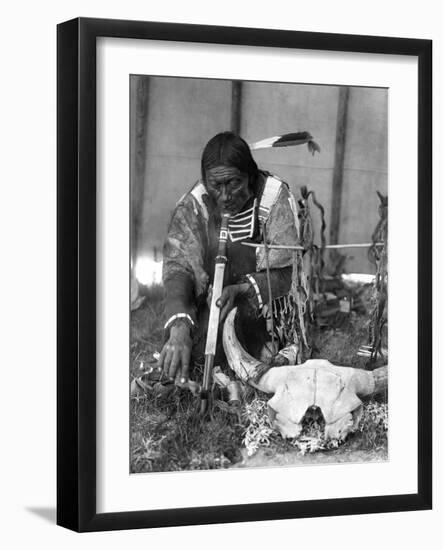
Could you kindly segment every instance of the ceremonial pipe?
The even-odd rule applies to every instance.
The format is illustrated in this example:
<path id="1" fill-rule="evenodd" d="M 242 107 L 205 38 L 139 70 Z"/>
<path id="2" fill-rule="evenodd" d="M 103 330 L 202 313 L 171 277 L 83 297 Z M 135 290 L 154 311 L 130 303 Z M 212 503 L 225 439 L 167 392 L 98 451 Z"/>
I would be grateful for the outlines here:
<path id="1" fill-rule="evenodd" d="M 226 246 L 228 235 L 228 222 L 230 217 L 228 213 L 223 213 L 222 218 L 218 244 L 218 249 L 216 258 L 209 318 L 205 352 L 205 362 L 203 380 L 201 392 L 201 400 L 200 411 L 203 415 L 207 408 L 209 396 L 209 392 L 214 364 L 217 342 L 220 313 L 220 308 L 218 307 L 217 302 L 221 295 L 223 290 L 223 283 L 225 268 L 227 262 L 226 251 Z"/>

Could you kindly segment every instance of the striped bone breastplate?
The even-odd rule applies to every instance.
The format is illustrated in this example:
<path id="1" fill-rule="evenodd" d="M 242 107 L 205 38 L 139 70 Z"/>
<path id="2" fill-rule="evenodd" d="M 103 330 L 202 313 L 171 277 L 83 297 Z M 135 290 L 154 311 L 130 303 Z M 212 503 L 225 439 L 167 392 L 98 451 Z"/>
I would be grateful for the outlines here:
<path id="1" fill-rule="evenodd" d="M 256 225 L 256 217 L 257 199 L 254 199 L 252 207 L 237 214 L 230 217 L 228 225 L 229 240 L 233 243 L 247 239 L 253 238 Z"/>
<path id="2" fill-rule="evenodd" d="M 224 285 L 233 284 L 240 281 L 245 274 L 256 270 L 256 257 L 254 248 L 242 246 L 242 242 L 258 237 L 259 233 L 257 200 L 254 199 L 252 205 L 240 213 L 230 218 L 228 228 L 227 254 L 228 260 L 225 271 Z M 206 267 L 211 280 L 213 276 L 214 264 L 218 245 L 219 227 L 219 221 L 210 215 L 208 223 L 208 239 L 209 243 Z"/>
<path id="3" fill-rule="evenodd" d="M 237 282 L 247 273 L 255 272 L 257 267 L 256 252 L 254 248 L 243 246 L 242 242 L 249 240 L 257 242 L 261 239 L 261 226 L 266 222 L 273 205 L 278 197 L 282 183 L 280 179 L 267 173 L 261 172 L 263 178 L 261 188 L 257 196 L 248 201 L 243 211 L 231 217 L 229 221 L 228 241 L 227 245 L 228 263 L 225 273 L 225 285 Z M 208 233 L 208 248 L 206 258 L 206 268 L 211 280 L 213 276 L 214 263 L 218 242 L 220 221 L 205 209 Z M 194 196 L 201 205 L 204 201 L 193 192 Z"/>

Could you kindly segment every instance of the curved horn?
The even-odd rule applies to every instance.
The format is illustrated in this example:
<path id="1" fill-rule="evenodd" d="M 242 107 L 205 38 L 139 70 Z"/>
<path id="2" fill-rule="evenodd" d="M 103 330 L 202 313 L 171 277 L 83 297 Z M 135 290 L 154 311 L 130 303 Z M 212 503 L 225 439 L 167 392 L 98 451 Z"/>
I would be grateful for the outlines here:
<path id="1" fill-rule="evenodd" d="M 388 365 L 374 369 L 372 372 L 374 379 L 374 393 L 379 393 L 386 390 L 388 386 Z"/>
<path id="2" fill-rule="evenodd" d="M 351 376 L 350 381 L 357 395 L 362 396 L 368 396 L 380 393 L 388 388 L 388 366 L 386 365 L 370 371 L 358 368 L 344 367 L 340 367 L 341 370 L 346 369 L 346 372 L 352 373 Z"/>
<path id="3" fill-rule="evenodd" d="M 262 363 L 246 352 L 240 343 L 235 332 L 234 320 L 238 308 L 234 308 L 228 315 L 224 323 L 223 336 L 223 346 L 228 363 L 230 367 L 242 381 L 251 383 L 256 386 L 254 383 L 263 373 L 263 367 L 267 367 Z"/>
<path id="4" fill-rule="evenodd" d="M 360 396 L 368 396 L 372 394 L 379 393 L 387 388 L 388 378 L 388 366 L 383 366 L 372 371 L 347 367 L 340 367 L 323 360 L 311 360 L 300 365 L 276 367 L 271 368 L 250 355 L 241 345 L 235 332 L 234 320 L 238 308 L 234 308 L 228 315 L 225 321 L 223 332 L 223 345 L 226 357 L 230 367 L 241 380 L 267 393 L 274 393 L 279 385 L 292 373 L 305 366 L 320 368 L 328 367 L 338 373 L 353 386 L 355 392 Z"/>

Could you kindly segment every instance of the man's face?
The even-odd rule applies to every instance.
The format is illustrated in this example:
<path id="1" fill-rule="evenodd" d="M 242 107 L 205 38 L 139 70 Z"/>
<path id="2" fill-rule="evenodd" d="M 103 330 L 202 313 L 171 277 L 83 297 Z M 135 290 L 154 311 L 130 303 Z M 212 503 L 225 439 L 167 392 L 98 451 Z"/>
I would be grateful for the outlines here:
<path id="1" fill-rule="evenodd" d="M 241 172 L 236 168 L 227 166 L 219 166 L 206 171 L 206 184 L 208 192 L 216 202 L 219 209 L 223 212 L 228 212 L 230 215 L 234 215 L 241 211 L 246 202 L 252 195 L 249 185 L 249 176 Z"/>

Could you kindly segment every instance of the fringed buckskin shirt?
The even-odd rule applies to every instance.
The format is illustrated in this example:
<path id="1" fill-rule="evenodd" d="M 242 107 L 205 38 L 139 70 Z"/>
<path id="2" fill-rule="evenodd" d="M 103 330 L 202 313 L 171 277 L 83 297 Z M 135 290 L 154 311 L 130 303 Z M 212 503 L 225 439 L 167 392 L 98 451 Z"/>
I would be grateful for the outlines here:
<path id="1" fill-rule="evenodd" d="M 171 218 L 163 251 L 163 281 L 166 293 L 166 320 L 177 314 L 188 314 L 197 327 L 202 309 L 207 308 L 206 303 L 209 286 L 212 282 L 221 220 L 215 204 L 209 196 L 203 183 L 199 181 L 178 202 Z M 267 172 L 259 171 L 255 194 L 245 205 L 241 212 L 230 219 L 229 236 L 227 247 L 227 265 L 225 271 L 224 286 L 249 281 L 251 285 L 246 297 L 249 307 L 258 318 L 264 305 L 268 305 L 269 298 L 264 247 L 243 247 L 242 242 L 263 243 L 263 224 L 265 228 L 268 244 L 294 245 L 299 243 L 299 228 L 296 202 L 286 183 Z M 272 300 L 287 295 L 291 287 L 291 281 L 293 256 L 291 250 L 277 249 L 268 249 Z"/>

